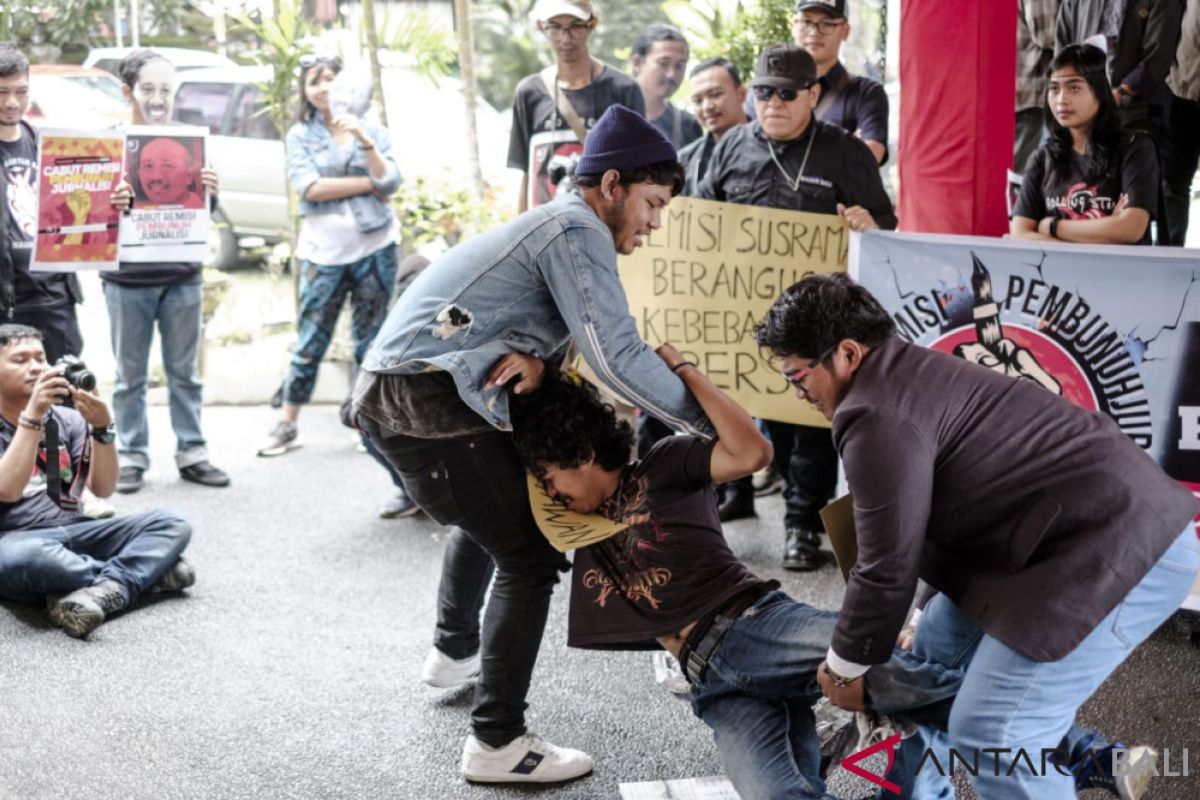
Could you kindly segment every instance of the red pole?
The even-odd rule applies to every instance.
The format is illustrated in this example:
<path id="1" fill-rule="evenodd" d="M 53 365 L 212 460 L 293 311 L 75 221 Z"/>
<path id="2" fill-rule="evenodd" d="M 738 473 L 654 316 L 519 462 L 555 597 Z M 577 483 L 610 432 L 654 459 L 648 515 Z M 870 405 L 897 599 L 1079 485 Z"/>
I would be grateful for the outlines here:
<path id="1" fill-rule="evenodd" d="M 1014 138 L 1017 7 L 1015 0 L 902 0 L 900 46 L 899 226 L 905 231 L 999 236 L 1008 230 L 1005 198 L 1006 170 L 1011 167 Z"/>

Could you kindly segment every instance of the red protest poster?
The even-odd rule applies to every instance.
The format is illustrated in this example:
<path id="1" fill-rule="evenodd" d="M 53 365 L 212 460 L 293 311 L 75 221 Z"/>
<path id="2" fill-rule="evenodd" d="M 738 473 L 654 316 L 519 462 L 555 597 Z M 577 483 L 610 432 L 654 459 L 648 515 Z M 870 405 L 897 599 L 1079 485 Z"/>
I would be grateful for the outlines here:
<path id="1" fill-rule="evenodd" d="M 121 180 L 125 136 L 118 134 L 44 129 L 39 138 L 38 171 L 38 226 L 30 270 L 60 272 L 87 269 L 116 270 L 120 211 L 110 205 L 111 194 Z"/>

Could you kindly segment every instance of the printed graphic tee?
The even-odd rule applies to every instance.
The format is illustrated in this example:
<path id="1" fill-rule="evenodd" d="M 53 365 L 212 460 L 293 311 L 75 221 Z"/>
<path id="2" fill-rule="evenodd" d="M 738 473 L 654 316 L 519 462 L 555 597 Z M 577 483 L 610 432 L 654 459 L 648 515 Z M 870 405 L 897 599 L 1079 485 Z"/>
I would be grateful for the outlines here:
<path id="1" fill-rule="evenodd" d="M 579 159 L 583 147 L 557 109 L 554 97 L 548 93 L 540 72 L 523 78 L 515 91 L 507 165 L 529 174 L 531 208 L 553 199 L 557 185 L 550 177 L 550 165 L 553 159 L 565 165 Z M 586 130 L 591 130 L 605 110 L 614 104 L 620 104 L 644 115 L 644 99 L 639 86 L 632 78 L 606 65 L 591 83 L 579 89 L 560 90 L 576 111 Z"/>
<path id="2" fill-rule="evenodd" d="M 603 649 L 659 649 L 655 638 L 676 633 L 688 624 L 721 607 L 737 594 L 762 582 L 734 556 L 723 536 L 709 467 L 714 443 L 689 436 L 670 436 L 657 443 L 643 460 L 625 467 L 617 494 L 599 511 L 607 517 L 632 522 L 622 533 L 575 552 L 570 604 L 568 642 L 572 647 Z"/>
<path id="3" fill-rule="evenodd" d="M 37 164 L 37 144 L 27 130 L 21 126 L 22 136 L 15 142 L 0 142 L 0 168 L 4 168 L 7 179 L 8 231 L 13 260 L 15 301 L 17 308 L 25 310 L 73 303 L 68 287 L 67 275 L 59 273 L 30 273 L 29 268 L 37 226 L 38 203 Z"/>
<path id="4" fill-rule="evenodd" d="M 1050 215 L 1062 220 L 1096 219 L 1111 216 L 1122 194 L 1128 195 L 1130 207 L 1145 209 L 1153 219 L 1157 214 L 1159 170 L 1155 149 L 1149 137 L 1134 135 L 1125 141 L 1120 153 L 1119 168 L 1097 180 L 1088 178 L 1088 165 L 1084 157 L 1072 150 L 1069 155 L 1068 175 L 1063 180 L 1050 168 L 1048 153 L 1044 145 L 1030 160 L 1013 214 L 1038 221 Z M 1151 244 L 1150 225 L 1137 244 Z"/>
<path id="5" fill-rule="evenodd" d="M 0 537 L 8 532 L 41 528 L 68 524 L 84 518 L 80 510 L 80 500 L 84 479 L 82 465 L 85 448 L 89 446 L 89 435 L 86 423 L 76 410 L 64 408 L 55 408 L 50 411 L 58 425 L 59 448 L 57 468 L 60 476 L 61 506 L 48 495 L 46 474 L 47 464 L 46 438 L 43 431 L 31 477 L 23 491 L 21 499 L 11 503 L 0 503 Z M 9 449 L 16 432 L 15 427 L 6 420 L 0 419 L 0 456 Z"/>

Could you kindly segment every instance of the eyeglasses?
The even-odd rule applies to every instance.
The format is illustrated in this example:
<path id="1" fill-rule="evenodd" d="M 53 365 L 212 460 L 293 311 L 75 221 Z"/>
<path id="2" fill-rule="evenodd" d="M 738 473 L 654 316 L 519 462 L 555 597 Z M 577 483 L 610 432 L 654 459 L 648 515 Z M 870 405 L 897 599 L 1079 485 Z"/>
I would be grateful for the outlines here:
<path id="1" fill-rule="evenodd" d="M 826 35 L 832 32 L 845 23 L 845 20 L 813 20 L 802 18 L 798 18 L 793 21 L 794 26 L 805 32 L 818 32 L 822 35 Z"/>
<path id="2" fill-rule="evenodd" d="M 787 103 L 796 100 L 801 91 L 806 91 L 811 87 L 811 83 L 799 89 L 783 88 L 778 88 L 770 86 L 758 86 L 754 87 L 754 92 L 756 100 L 763 102 L 769 102 L 773 95 L 778 95 L 781 101 Z"/>
<path id="3" fill-rule="evenodd" d="M 822 354 L 816 358 L 812 359 L 806 366 L 791 373 L 783 373 L 783 376 L 793 388 L 797 389 L 807 398 L 808 392 L 805 383 L 806 380 L 816 367 L 830 358 L 836 349 L 836 344 L 828 349 Z"/>
<path id="4" fill-rule="evenodd" d="M 564 26 L 554 23 L 543 23 L 541 27 L 544 34 L 548 37 L 555 37 L 566 35 L 577 36 L 591 30 L 593 24 L 591 21 L 585 22 L 580 21 Z"/>

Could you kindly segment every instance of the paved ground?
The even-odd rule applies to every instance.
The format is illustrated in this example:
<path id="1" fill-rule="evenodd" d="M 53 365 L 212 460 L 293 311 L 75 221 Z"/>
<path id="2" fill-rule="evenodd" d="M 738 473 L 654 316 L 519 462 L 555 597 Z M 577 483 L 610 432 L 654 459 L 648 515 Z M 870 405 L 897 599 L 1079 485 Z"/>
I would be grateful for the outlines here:
<path id="1" fill-rule="evenodd" d="M 596 773 L 571 785 L 525 791 L 467 786 L 457 775 L 458 755 L 467 726 L 468 692 L 437 692 L 418 684 L 417 675 L 429 642 L 443 531 L 428 519 L 380 521 L 373 510 L 388 491 L 387 480 L 325 406 L 307 410 L 300 423 L 306 447 L 280 459 L 256 459 L 252 448 L 274 417 L 270 409 L 219 407 L 205 411 L 214 459 L 235 477 L 231 489 L 215 490 L 179 483 L 173 468 L 166 410 L 156 406 L 151 415 L 155 461 L 143 493 L 115 499 L 122 513 L 166 505 L 185 511 L 196 527 L 190 553 L 200 578 L 187 597 L 157 601 L 104 625 L 84 644 L 49 627 L 42 610 L 0 605 L 0 800 L 227 798 L 395 798 L 406 800 L 497 798 L 528 794 L 568 798 L 616 798 L 618 782 L 718 773 L 720 769 L 709 735 L 684 704 L 655 685 L 647 655 L 574 652 L 565 647 L 565 592 L 558 592 L 534 682 L 530 723 L 535 730 L 595 755 Z M 1177 764 L 1185 747 L 1192 747 L 1192 769 L 1200 773 L 1200 653 L 1178 624 L 1167 625 L 1084 708 L 1083 718 L 1113 736 L 1168 746 Z M 784 574 L 775 568 L 781 506 L 777 497 L 760 503 L 761 519 L 729 525 L 731 544 L 760 574 L 781 577 L 797 599 L 836 607 L 842 582 L 831 567 L 809 577 Z M 1150 798 L 1200 798 L 1200 777 L 1157 779 Z M 870 787 L 843 772 L 832 788 L 843 797 L 861 797 Z"/>

